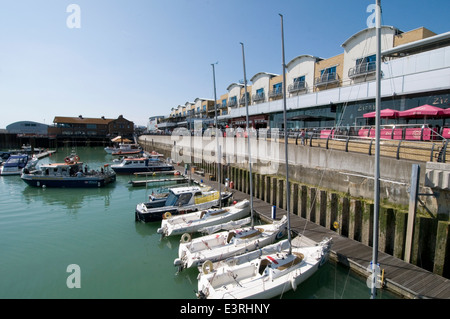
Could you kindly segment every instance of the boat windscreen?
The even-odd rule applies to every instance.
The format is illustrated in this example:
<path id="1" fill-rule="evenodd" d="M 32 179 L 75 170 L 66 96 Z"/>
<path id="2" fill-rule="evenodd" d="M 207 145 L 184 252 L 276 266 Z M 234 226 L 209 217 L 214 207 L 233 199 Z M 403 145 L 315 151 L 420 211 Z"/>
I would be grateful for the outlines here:
<path id="1" fill-rule="evenodd" d="M 171 192 L 170 192 L 166 200 L 165 206 L 174 206 L 176 203 L 178 199 L 178 196 Z"/>

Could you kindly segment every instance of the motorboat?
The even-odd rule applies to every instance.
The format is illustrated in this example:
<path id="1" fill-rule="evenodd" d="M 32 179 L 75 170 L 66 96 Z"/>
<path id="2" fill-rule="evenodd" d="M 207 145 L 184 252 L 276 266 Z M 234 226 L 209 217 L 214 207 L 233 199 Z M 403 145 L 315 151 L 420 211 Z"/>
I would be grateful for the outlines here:
<path id="1" fill-rule="evenodd" d="M 121 152 L 121 154 L 127 152 L 137 152 L 135 151 L 141 152 L 142 150 L 142 148 L 137 144 L 123 143 L 119 143 L 118 146 L 109 146 L 104 148 L 107 153 L 111 154 Z"/>
<path id="2" fill-rule="evenodd" d="M 169 213 L 172 215 L 184 214 L 196 211 L 208 209 L 215 206 L 219 206 L 219 197 L 222 202 L 224 204 L 228 202 L 232 196 L 232 192 L 221 192 L 219 196 L 219 192 L 208 187 L 192 186 L 185 187 L 175 187 L 168 190 L 167 196 L 161 196 L 155 197 L 147 202 L 137 204 L 135 211 L 135 221 L 149 222 L 162 221 L 164 213 Z"/>
<path id="3" fill-rule="evenodd" d="M 115 164 L 111 165 L 111 169 L 112 169 L 118 174 L 131 174 L 141 172 L 171 171 L 176 170 L 172 164 L 165 163 L 157 158 L 153 157 L 125 157 L 119 164 Z"/>
<path id="4" fill-rule="evenodd" d="M 195 238 L 193 238 L 189 235 L 183 234 L 179 247 L 178 253 L 178 257 L 173 264 L 181 270 L 185 268 L 195 267 L 199 267 L 206 261 L 215 262 L 252 251 L 274 243 L 278 240 L 282 239 L 286 234 L 287 224 L 287 219 L 284 215 L 282 219 L 269 224 L 260 225 L 256 227 L 242 227 Z"/>
<path id="5" fill-rule="evenodd" d="M 163 236 L 181 235 L 185 233 L 193 233 L 197 232 L 202 228 L 243 218 L 250 214 L 250 208 L 249 201 L 245 199 L 231 206 L 207 209 L 185 214 L 173 216 L 169 213 L 165 213 L 164 217 L 161 223 L 161 227 L 156 231 Z"/>
<path id="6" fill-rule="evenodd" d="M 15 155 L 10 155 L 4 163 L 0 167 L 0 175 L 20 175 L 23 169 L 27 167 L 31 167 L 35 166 L 38 160 L 35 156 L 30 156 L 26 154 L 19 154 Z"/>
<path id="7" fill-rule="evenodd" d="M 66 157 L 65 162 L 63 163 L 53 163 L 40 165 L 39 168 L 34 170 L 24 169 L 21 177 L 24 182 L 31 186 L 42 187 L 93 188 L 99 188 L 116 181 L 116 173 L 109 168 L 109 164 L 105 164 L 100 170 L 88 170 L 86 165 L 83 171 L 83 162 L 80 162 L 78 156 Z"/>
<path id="8" fill-rule="evenodd" d="M 198 287 L 197 298 L 202 299 L 248 299 L 252 298 L 267 299 L 278 296 L 292 289 L 296 290 L 297 286 L 306 280 L 312 275 L 325 263 L 328 258 L 331 247 L 331 238 L 326 238 L 317 245 L 302 247 L 294 247 L 289 251 L 290 243 L 285 240 L 258 250 L 219 262 L 221 266 L 217 267 L 210 261 L 205 261 L 202 266 L 202 270 L 198 277 Z"/>

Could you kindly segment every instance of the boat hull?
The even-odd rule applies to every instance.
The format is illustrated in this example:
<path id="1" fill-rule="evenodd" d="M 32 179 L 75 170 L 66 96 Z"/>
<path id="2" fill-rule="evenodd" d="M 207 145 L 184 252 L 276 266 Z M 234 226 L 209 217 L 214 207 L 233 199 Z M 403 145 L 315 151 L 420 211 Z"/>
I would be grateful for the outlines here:
<path id="1" fill-rule="evenodd" d="M 37 187 L 67 188 L 96 188 L 103 187 L 107 185 L 116 181 L 116 176 L 114 175 L 102 178 L 82 178 L 76 177 L 54 178 L 46 178 L 42 177 L 28 176 L 24 174 L 21 179 L 30 186 Z"/>
<path id="2" fill-rule="evenodd" d="M 129 167 L 131 168 L 125 167 L 121 167 L 113 165 L 110 167 L 118 174 L 132 174 L 140 172 L 150 172 L 169 171 L 173 171 L 174 169 L 175 168 L 171 165 L 163 166 L 157 166 L 137 167 Z"/>
<path id="3" fill-rule="evenodd" d="M 218 205 L 218 200 L 205 203 L 198 205 L 183 206 L 179 207 L 171 206 L 162 206 L 165 202 L 165 199 L 162 199 L 162 205 L 156 207 L 154 201 L 149 202 L 145 203 L 141 203 L 136 206 L 135 213 L 135 220 L 147 223 L 148 222 L 161 222 L 165 213 L 168 212 L 172 215 L 176 215 L 189 213 L 198 211 L 199 210 L 207 209 Z M 231 197 L 233 193 L 228 193 L 224 196 L 222 196 L 222 204 L 225 204 Z"/>

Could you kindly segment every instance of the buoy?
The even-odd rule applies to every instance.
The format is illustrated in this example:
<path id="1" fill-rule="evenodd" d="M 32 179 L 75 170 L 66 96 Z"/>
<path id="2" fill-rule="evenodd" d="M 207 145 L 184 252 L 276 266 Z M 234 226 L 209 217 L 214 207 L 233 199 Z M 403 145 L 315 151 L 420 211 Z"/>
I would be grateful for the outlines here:
<path id="1" fill-rule="evenodd" d="M 163 219 L 168 219 L 173 215 L 169 212 L 165 212 L 167 213 L 164 213 L 163 217 L 165 218 Z"/>

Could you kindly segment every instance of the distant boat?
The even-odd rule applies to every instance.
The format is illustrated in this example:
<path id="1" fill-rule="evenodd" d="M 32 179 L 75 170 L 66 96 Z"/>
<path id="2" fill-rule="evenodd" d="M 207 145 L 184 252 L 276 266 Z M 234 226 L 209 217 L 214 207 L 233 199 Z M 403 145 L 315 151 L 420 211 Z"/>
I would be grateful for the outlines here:
<path id="1" fill-rule="evenodd" d="M 140 152 L 142 151 L 141 147 L 137 144 L 121 143 L 117 146 L 110 147 L 106 147 L 104 148 L 106 152 L 111 154 L 121 152 L 121 154 L 126 152 Z M 116 154 L 119 155 L 121 155 L 120 154 Z"/>
<path id="2" fill-rule="evenodd" d="M 150 157 L 151 158 L 145 157 L 140 157 L 136 158 L 132 157 L 126 157 L 118 164 L 114 164 L 110 167 L 118 174 L 131 174 L 141 172 L 171 171 L 175 170 L 174 166 L 170 164 L 165 163 L 156 158 Z"/>
<path id="3" fill-rule="evenodd" d="M 107 163 L 100 171 L 97 170 L 83 171 L 83 162 L 79 162 L 79 156 L 65 158 L 66 159 L 64 163 L 53 163 L 41 165 L 39 169 L 31 171 L 25 168 L 21 177 L 24 182 L 31 186 L 37 187 L 80 188 L 99 188 L 116 181 L 116 175 L 114 171 L 110 170 Z"/>
<path id="4" fill-rule="evenodd" d="M 25 154 L 21 154 L 17 155 L 12 155 L 4 162 L 0 168 L 0 175 L 19 175 L 21 174 L 23 169 L 27 167 L 30 167 L 36 164 L 38 160 L 36 157 L 30 157 L 29 155 Z"/>

